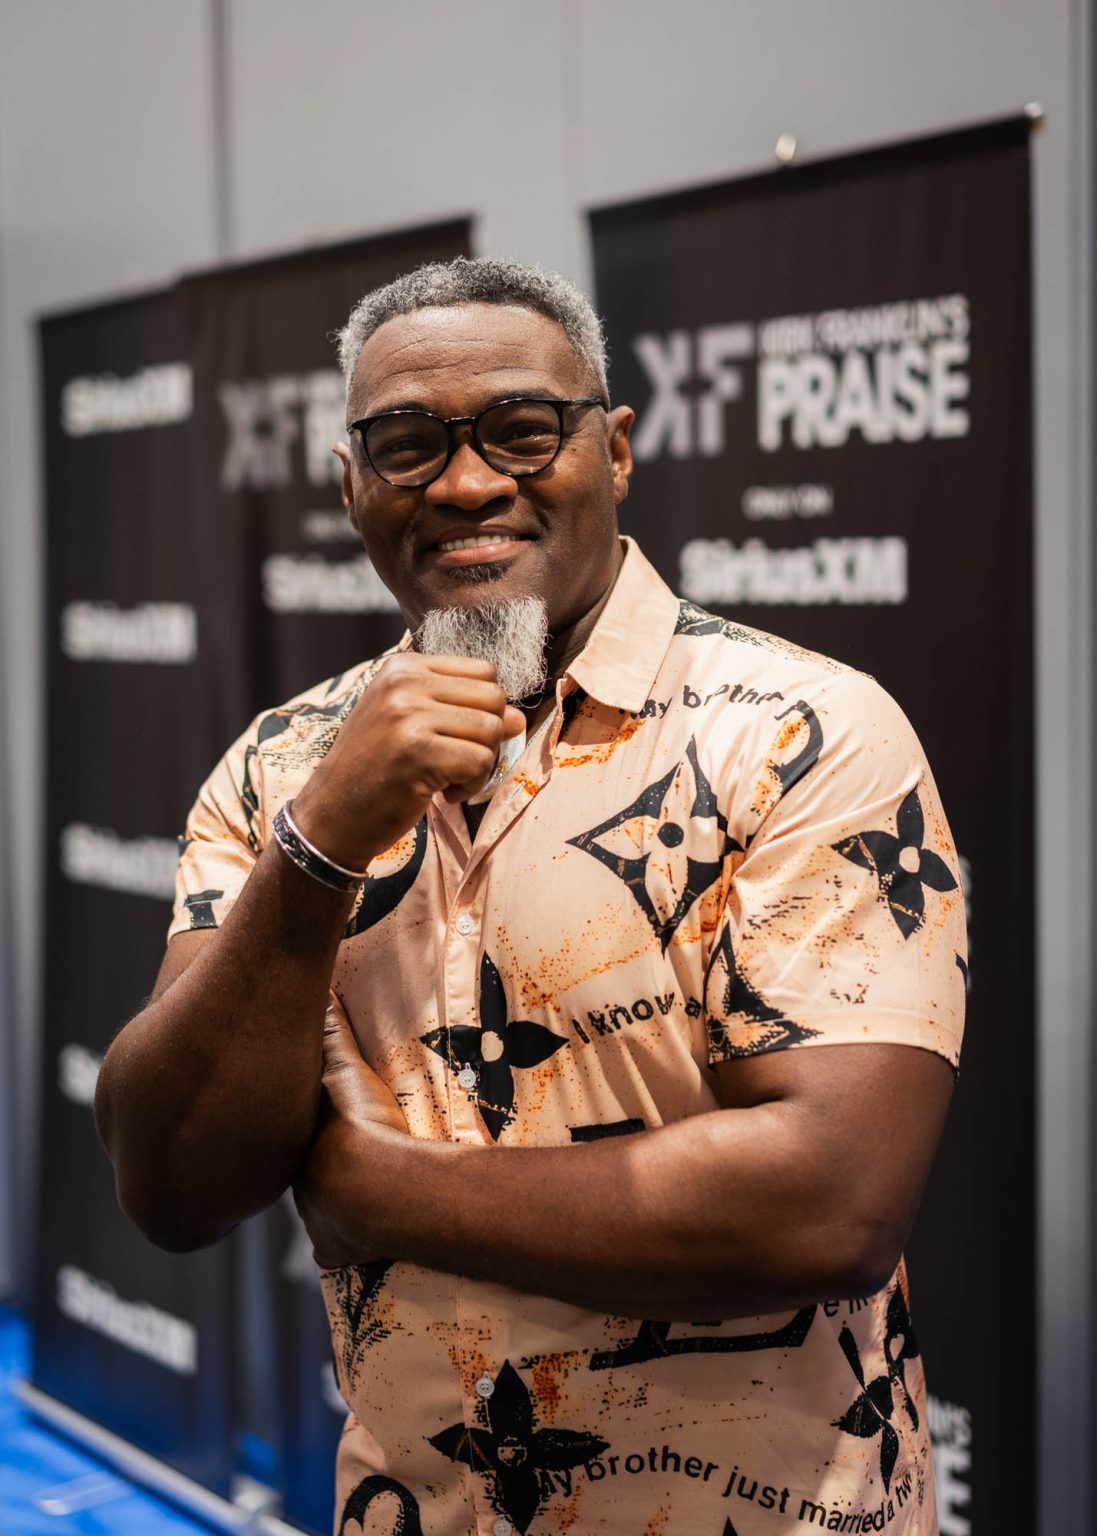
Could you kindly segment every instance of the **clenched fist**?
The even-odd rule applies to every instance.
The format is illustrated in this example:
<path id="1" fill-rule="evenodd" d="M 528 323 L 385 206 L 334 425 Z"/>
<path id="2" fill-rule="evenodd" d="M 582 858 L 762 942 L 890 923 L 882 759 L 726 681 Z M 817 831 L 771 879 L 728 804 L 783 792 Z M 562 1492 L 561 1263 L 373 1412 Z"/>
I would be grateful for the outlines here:
<path id="1" fill-rule="evenodd" d="M 407 651 L 386 660 L 342 726 L 328 754 L 293 801 L 294 817 L 305 837 L 330 858 L 349 869 L 365 869 L 371 859 L 393 844 L 420 819 L 432 797 L 441 791 L 450 802 L 465 800 L 481 786 L 493 769 L 501 742 L 524 728 L 522 712 L 508 704 L 492 663 L 463 657 L 428 656 Z"/>

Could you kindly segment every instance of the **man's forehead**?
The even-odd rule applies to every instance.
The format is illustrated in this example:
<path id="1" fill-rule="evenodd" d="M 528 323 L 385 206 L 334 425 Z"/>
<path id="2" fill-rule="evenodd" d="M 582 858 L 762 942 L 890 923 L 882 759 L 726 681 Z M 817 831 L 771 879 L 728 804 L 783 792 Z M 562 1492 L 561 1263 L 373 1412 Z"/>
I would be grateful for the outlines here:
<path id="1" fill-rule="evenodd" d="M 389 319 L 368 338 L 359 357 L 349 397 L 354 415 L 386 408 L 391 402 L 385 397 L 437 388 L 445 390 L 495 383 L 518 391 L 572 389 L 587 371 L 560 324 L 549 317 L 517 305 L 466 304 L 420 309 Z"/>

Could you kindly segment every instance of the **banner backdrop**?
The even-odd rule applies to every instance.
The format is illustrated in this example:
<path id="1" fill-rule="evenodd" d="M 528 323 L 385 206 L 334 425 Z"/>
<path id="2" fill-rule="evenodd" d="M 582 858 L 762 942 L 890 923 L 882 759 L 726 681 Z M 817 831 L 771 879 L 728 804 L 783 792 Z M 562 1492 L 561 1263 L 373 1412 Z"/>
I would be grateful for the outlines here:
<path id="1" fill-rule="evenodd" d="M 195 504 L 200 507 L 200 613 L 222 665 L 218 676 L 206 678 L 219 718 L 237 735 L 258 709 L 269 707 L 391 644 L 403 631 L 394 600 L 372 569 L 340 504 L 341 466 L 331 446 L 345 435 L 344 382 L 335 361 L 332 336 L 363 292 L 425 261 L 468 254 L 468 225 L 462 221 L 203 274 L 182 284 L 195 377 Z"/>
<path id="2" fill-rule="evenodd" d="M 232 1454 L 227 1373 L 228 1285 L 225 1249 L 188 1256 L 167 1255 L 144 1240 L 117 1207 L 112 1170 L 97 1141 L 91 1106 L 100 1057 L 120 1024 L 150 992 L 162 954 L 174 883 L 176 836 L 209 758 L 208 744 L 190 723 L 200 717 L 201 674 L 213 664 L 197 621 L 190 470 L 193 454 L 192 381 L 179 305 L 167 293 L 44 321 L 42 329 L 48 528 L 49 673 L 46 882 L 47 914 L 40 1199 L 33 1374 L 37 1387 L 217 1491 L 228 1489 Z"/>
<path id="3" fill-rule="evenodd" d="M 637 470 L 623 520 L 674 587 L 702 607 L 831 655 L 875 675 L 901 702 L 926 747 L 962 857 L 971 936 L 968 1030 L 960 1081 L 941 1153 L 908 1251 L 915 1320 L 927 1364 L 942 1536 L 1034 1528 L 1034 1038 L 1031 568 L 1032 542 L 1028 121 L 1019 121 L 595 212 L 592 216 L 597 294 L 611 343 L 613 397 L 638 409 L 633 441 Z"/>
<path id="4" fill-rule="evenodd" d="M 331 1529 L 335 1445 L 346 1414 L 336 1395 L 318 1280 L 303 1232 L 288 1201 L 216 1248 L 190 1257 L 163 1254 L 146 1242 L 116 1207 L 112 1171 L 96 1140 L 91 1109 L 100 1057 L 117 1028 L 149 992 L 162 954 L 174 883 L 176 839 L 202 779 L 255 713 L 389 645 L 403 629 L 393 602 L 369 566 L 341 508 L 339 466 L 330 445 L 344 434 L 343 386 L 330 335 L 365 291 L 423 262 L 468 253 L 468 222 L 457 221 L 194 276 L 158 295 L 51 318 L 40 327 L 45 389 L 50 664 L 45 1061 L 37 1300 L 33 1373 L 36 1386 L 218 1492 L 238 1467 L 279 1483 L 287 1518 L 320 1533 Z"/>
<path id="5" fill-rule="evenodd" d="M 194 504 L 200 623 L 218 663 L 202 674 L 205 708 L 215 723 L 207 769 L 255 714 L 391 645 L 404 630 L 394 600 L 372 569 L 341 505 L 341 465 L 331 446 L 345 435 L 344 382 L 335 362 L 332 335 L 364 292 L 424 262 L 469 253 L 468 221 L 459 221 L 194 276 L 182 285 L 195 389 Z M 331 1353 L 316 1272 L 288 1201 L 239 1238 L 265 1253 L 266 1289 L 250 1294 L 247 1347 L 237 1351 L 238 1413 L 242 1425 L 278 1444 L 286 1518 L 326 1536 L 332 1523 L 334 1450 L 346 1415 L 333 1386 Z M 277 1386 L 273 1404 L 256 1390 L 274 1362 Z"/>

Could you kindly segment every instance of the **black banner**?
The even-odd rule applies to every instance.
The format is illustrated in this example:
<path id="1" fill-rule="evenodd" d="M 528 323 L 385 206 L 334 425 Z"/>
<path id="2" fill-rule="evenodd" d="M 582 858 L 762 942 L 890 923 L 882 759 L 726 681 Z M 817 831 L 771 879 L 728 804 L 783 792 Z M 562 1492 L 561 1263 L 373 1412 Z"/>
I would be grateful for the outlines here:
<path id="1" fill-rule="evenodd" d="M 46 427 L 50 656 L 46 1015 L 40 1232 L 33 1374 L 36 1386 L 211 1488 L 226 1493 L 236 1469 L 278 1484 L 287 1518 L 321 1534 L 331 1529 L 335 1446 L 345 1417 L 334 1383 L 323 1307 L 307 1241 L 286 1201 L 217 1249 L 185 1258 L 156 1251 L 116 1207 L 112 1171 L 97 1143 L 90 1109 L 100 1057 L 118 1027 L 149 992 L 162 954 L 174 883 L 176 839 L 202 779 L 254 714 L 388 646 L 403 629 L 393 601 L 370 568 L 341 507 L 339 466 L 330 445 L 345 436 L 343 390 L 331 337 L 362 293 L 425 261 L 468 253 L 469 228 L 463 220 L 193 276 L 165 293 L 52 318 L 41 325 Z"/>
<path id="2" fill-rule="evenodd" d="M 201 673 L 212 664 L 197 620 L 191 514 L 192 382 L 179 306 L 170 295 L 156 295 L 45 321 L 42 326 L 48 544 L 49 671 L 45 995 L 40 1199 L 33 1374 L 36 1386 L 211 1488 L 227 1492 L 232 1464 L 227 1365 L 228 1275 L 224 1249 L 183 1257 L 161 1253 L 144 1240 L 117 1207 L 112 1170 L 97 1141 L 91 1106 L 100 1057 L 122 1021 L 140 1005 L 156 976 L 171 908 L 178 831 L 209 758 L 209 743 L 191 724 L 200 717 Z"/>
<path id="3" fill-rule="evenodd" d="M 195 376 L 194 517 L 198 533 L 199 615 L 218 663 L 202 676 L 206 713 L 216 721 L 215 740 L 203 775 L 254 714 L 390 646 L 404 629 L 394 600 L 373 571 L 341 505 L 341 467 L 331 445 L 345 436 L 344 382 L 335 361 L 332 337 L 363 293 L 423 263 L 469 253 L 468 222 L 459 221 L 194 276 L 181 286 Z M 304 1259 L 292 1209 L 283 1204 L 239 1238 L 266 1254 L 266 1289 L 250 1296 L 248 1340 L 237 1354 L 237 1416 L 247 1444 L 272 1438 L 277 1448 L 286 1519 L 321 1534 L 331 1530 L 335 1450 L 345 1417 L 334 1387 L 326 1322 L 314 1265 Z M 274 1360 L 278 1386 L 273 1404 L 256 1391 Z M 255 1275 L 254 1253 L 241 1256 L 248 1273 Z"/>
<path id="4" fill-rule="evenodd" d="M 599 211 L 592 216 L 598 298 L 611 341 L 613 398 L 636 406 L 636 475 L 623 520 L 673 586 L 701 606 L 824 652 L 875 675 L 902 704 L 924 743 L 962 856 L 971 938 L 968 1029 L 956 1103 L 908 1253 L 916 1323 L 926 1357 L 942 1536 L 1031 1529 L 1035 1522 L 1034 1280 L 1034 968 L 1029 126 L 1024 120 Z"/>
<path id="5" fill-rule="evenodd" d="M 429 260 L 468 254 L 468 223 L 461 221 L 195 276 L 183 285 L 195 375 L 196 466 L 195 503 L 200 509 L 203 624 L 210 627 L 223 670 L 208 680 L 219 717 L 229 726 L 220 751 L 259 708 L 268 707 L 389 646 L 404 630 L 394 600 L 373 571 L 340 504 L 341 467 L 331 445 L 345 436 L 344 383 L 335 360 L 332 336 L 365 291 Z"/>

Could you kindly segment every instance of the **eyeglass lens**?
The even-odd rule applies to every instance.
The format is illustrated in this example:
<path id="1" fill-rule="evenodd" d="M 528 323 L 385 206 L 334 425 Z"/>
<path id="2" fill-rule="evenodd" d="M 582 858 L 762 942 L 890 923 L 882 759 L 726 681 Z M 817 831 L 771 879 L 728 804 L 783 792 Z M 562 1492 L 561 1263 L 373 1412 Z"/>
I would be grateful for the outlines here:
<path id="1" fill-rule="evenodd" d="M 517 400 L 490 407 L 480 416 L 474 430 L 479 451 L 490 466 L 502 473 L 521 475 L 533 473 L 549 464 L 559 449 L 561 428 L 558 408 L 551 403 L 529 400 Z M 443 421 L 422 412 L 401 412 L 375 419 L 366 430 L 365 445 L 369 460 L 378 474 L 395 486 L 413 486 L 427 483 L 441 473 L 449 451 L 449 431 Z"/>

